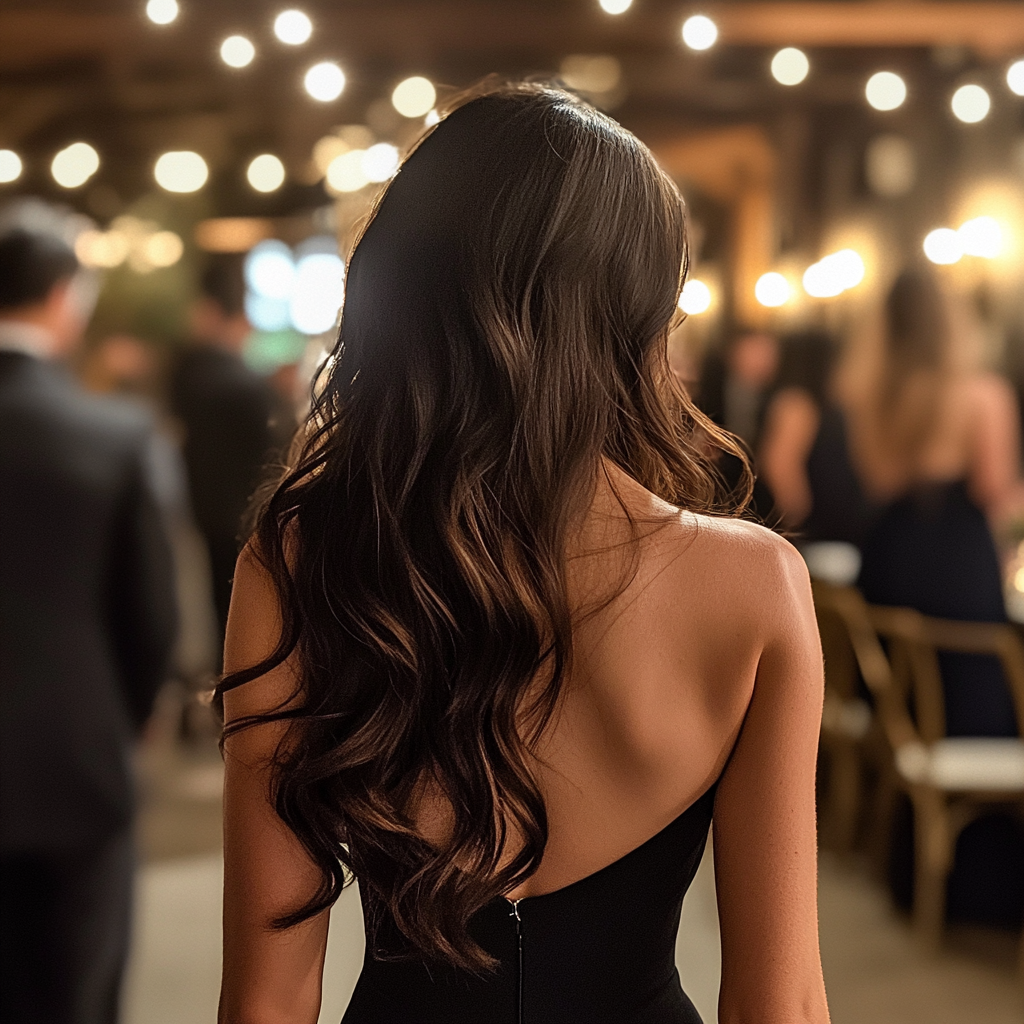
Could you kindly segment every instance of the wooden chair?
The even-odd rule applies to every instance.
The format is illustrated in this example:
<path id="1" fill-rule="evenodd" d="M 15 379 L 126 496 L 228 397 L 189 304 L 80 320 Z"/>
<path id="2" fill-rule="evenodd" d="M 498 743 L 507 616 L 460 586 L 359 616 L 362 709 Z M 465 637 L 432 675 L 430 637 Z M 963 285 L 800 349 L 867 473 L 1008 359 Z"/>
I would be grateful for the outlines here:
<path id="1" fill-rule="evenodd" d="M 915 874 L 913 912 L 915 925 L 922 939 L 933 948 L 940 942 L 944 920 L 946 884 L 959 834 L 977 816 L 1001 806 L 1024 811 L 1024 724 L 1024 641 L 1011 625 L 938 620 L 904 608 L 869 607 L 869 618 L 878 635 L 888 640 L 892 684 L 879 694 L 878 717 L 892 752 L 893 780 L 909 795 L 915 811 Z M 1018 738 L 947 737 L 938 652 L 947 652 L 996 655 L 1000 661 L 1015 702 L 1020 732 Z M 912 718 L 908 702 L 912 694 L 914 713 Z"/>

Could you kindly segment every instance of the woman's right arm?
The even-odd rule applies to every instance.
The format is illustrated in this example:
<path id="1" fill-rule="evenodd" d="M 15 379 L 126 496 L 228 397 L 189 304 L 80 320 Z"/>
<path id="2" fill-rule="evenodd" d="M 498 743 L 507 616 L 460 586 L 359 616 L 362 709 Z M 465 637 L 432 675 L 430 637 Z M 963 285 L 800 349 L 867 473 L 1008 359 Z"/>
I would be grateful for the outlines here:
<path id="1" fill-rule="evenodd" d="M 820 961 L 817 921 L 817 844 L 815 817 L 815 772 L 823 693 L 823 664 L 808 575 L 799 553 L 779 537 L 767 536 L 765 561 L 752 589 L 758 596 L 754 615 L 763 620 L 763 644 L 751 701 L 737 742 L 719 786 L 714 815 L 714 852 L 722 941 L 722 976 L 719 1007 L 719 1024 L 827 1024 L 829 1018 Z"/>

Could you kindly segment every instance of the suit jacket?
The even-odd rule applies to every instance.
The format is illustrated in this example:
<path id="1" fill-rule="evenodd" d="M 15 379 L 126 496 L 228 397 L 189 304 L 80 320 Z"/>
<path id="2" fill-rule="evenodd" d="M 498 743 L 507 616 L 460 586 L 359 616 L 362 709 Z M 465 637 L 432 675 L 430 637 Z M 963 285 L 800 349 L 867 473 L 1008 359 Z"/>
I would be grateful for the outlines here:
<path id="1" fill-rule="evenodd" d="M 144 411 L 129 404 L 87 396 L 61 368 L 28 355 L 0 350 L 0 846 L 5 852 L 75 847 L 95 842 L 130 823 L 133 811 L 132 748 L 166 672 L 177 626 L 171 551 L 151 481 L 152 426 Z"/>

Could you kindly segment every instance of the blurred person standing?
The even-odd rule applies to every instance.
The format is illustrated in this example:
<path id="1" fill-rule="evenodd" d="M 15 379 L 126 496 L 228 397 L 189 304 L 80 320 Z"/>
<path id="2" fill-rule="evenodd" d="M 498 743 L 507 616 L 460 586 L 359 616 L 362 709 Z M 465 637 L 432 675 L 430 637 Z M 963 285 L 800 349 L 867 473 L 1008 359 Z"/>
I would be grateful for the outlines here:
<path id="1" fill-rule="evenodd" d="M 171 371 L 169 407 L 184 429 L 184 453 L 195 520 L 208 548 L 213 584 L 213 595 L 221 638 L 224 633 L 243 514 L 267 464 L 289 440 L 295 418 L 270 383 L 247 367 L 241 354 L 252 329 L 244 310 L 245 286 L 241 259 L 233 255 L 213 258 L 201 277 L 201 296 L 191 311 L 191 340 Z"/>
<path id="2" fill-rule="evenodd" d="M 135 406 L 86 395 L 56 363 L 79 342 L 86 315 L 76 289 L 78 265 L 73 252 L 57 237 L 16 227 L 0 235 L 0 576 L 0 900 L 0 1017 L 7 1023 L 97 1024 L 115 1021 L 128 942 L 134 867 L 132 749 L 166 674 L 176 626 L 173 566 L 156 493 L 152 424 Z"/>

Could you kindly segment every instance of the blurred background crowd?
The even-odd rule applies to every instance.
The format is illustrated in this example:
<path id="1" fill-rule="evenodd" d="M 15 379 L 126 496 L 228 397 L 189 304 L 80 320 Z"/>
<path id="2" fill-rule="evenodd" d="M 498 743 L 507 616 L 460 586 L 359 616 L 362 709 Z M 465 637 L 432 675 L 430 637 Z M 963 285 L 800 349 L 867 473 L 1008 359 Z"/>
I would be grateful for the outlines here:
<path id="1" fill-rule="evenodd" d="M 715 0 L 303 0 L 300 9 L 261 0 L 11 0 L 0 8 L 0 809 L 2 1015 L 5 1020 L 108 1021 L 193 1021 L 215 1019 L 220 768 L 209 691 L 218 671 L 233 568 L 250 498 L 282 463 L 332 339 L 344 293 L 345 259 L 376 196 L 449 97 L 489 72 L 556 78 L 637 133 L 680 187 L 689 211 L 690 272 L 669 342 L 672 369 L 701 409 L 741 439 L 758 474 L 750 514 L 793 539 L 813 576 L 828 675 L 821 759 L 822 944 L 835 1021 L 1020 1021 L 1024 988 L 1024 643 L 1024 466 L 1024 9 L 1012 0 Z M 707 1021 L 715 1020 L 717 946 L 710 866 L 704 866 L 679 935 L 680 971 Z M 337 909 L 323 1021 L 338 1018 L 358 969 L 358 909 L 346 895 Z M 739 462 L 722 457 L 723 480 L 739 480 Z"/>

